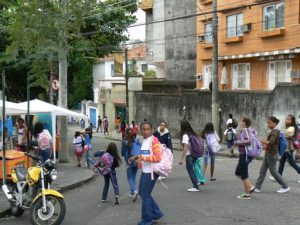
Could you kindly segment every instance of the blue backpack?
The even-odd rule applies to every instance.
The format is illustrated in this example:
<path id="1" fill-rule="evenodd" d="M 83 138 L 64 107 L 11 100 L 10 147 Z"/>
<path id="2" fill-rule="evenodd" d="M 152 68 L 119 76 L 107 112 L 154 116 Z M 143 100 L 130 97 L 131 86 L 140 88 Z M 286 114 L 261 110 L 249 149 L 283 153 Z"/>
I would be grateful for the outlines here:
<path id="1" fill-rule="evenodd" d="M 203 139 L 197 136 L 192 135 L 189 140 L 190 142 L 190 152 L 192 157 L 194 158 L 198 158 L 203 156 L 204 154 L 204 143 Z"/>
<path id="2" fill-rule="evenodd" d="M 287 142 L 285 137 L 283 133 L 281 131 L 279 134 L 279 152 L 280 156 L 284 156 L 283 155 L 285 152 L 287 148 Z"/>

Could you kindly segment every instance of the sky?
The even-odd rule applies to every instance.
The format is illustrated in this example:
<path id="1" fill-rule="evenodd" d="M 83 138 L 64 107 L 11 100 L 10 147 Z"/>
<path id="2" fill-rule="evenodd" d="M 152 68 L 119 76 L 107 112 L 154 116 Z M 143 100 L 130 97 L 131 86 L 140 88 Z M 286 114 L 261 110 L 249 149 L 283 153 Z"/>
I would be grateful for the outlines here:
<path id="1" fill-rule="evenodd" d="M 136 39 L 144 41 L 145 39 L 145 26 L 137 26 L 139 27 L 135 27 L 129 28 L 130 39 L 132 40 L 136 40 Z M 145 23 L 145 12 L 140 9 L 139 9 L 136 14 L 136 15 L 138 19 L 136 23 L 134 24 L 138 24 Z"/>

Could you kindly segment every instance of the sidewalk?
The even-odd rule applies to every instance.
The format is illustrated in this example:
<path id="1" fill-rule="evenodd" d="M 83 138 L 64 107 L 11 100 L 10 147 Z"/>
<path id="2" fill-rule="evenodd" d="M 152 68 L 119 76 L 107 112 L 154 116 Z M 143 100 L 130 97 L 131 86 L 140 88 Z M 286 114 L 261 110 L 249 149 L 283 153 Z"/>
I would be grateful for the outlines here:
<path id="1" fill-rule="evenodd" d="M 76 167 L 73 163 L 69 163 L 63 164 L 58 163 L 57 166 L 58 174 L 58 178 L 57 180 L 53 182 L 52 188 L 59 191 L 59 192 L 63 192 L 68 190 L 73 189 L 81 185 L 90 181 L 95 177 L 93 171 L 86 168 L 80 168 Z M 4 217 L 9 214 L 9 210 L 10 206 L 1 188 L 0 193 L 0 218 Z"/>

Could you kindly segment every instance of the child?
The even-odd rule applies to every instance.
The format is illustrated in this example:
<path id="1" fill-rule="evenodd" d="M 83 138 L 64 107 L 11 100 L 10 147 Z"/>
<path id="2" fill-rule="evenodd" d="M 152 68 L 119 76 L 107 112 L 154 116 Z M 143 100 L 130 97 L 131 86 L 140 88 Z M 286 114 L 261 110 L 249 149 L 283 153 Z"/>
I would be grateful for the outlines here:
<path id="1" fill-rule="evenodd" d="M 216 153 L 212 151 L 212 146 L 209 146 L 209 145 L 206 140 L 207 146 L 207 147 L 205 150 L 204 162 L 203 169 L 203 175 L 205 175 L 209 159 L 210 157 L 210 164 L 211 162 L 210 169 L 210 181 L 216 181 L 216 178 L 214 177 L 215 163 Z M 211 123 L 207 123 L 203 131 L 202 136 L 203 139 L 207 140 L 207 136 L 211 134 L 215 135 L 215 137 L 218 143 L 220 140 L 220 139 L 218 135 L 215 131 L 214 129 L 214 125 Z"/>
<path id="2" fill-rule="evenodd" d="M 138 194 L 136 187 L 136 178 L 138 170 L 137 164 L 135 163 L 128 163 L 129 158 L 134 155 L 135 155 L 134 151 L 135 151 L 134 147 L 140 148 L 139 140 L 138 139 L 134 137 L 133 131 L 131 128 L 127 128 L 125 132 L 125 140 L 123 140 L 122 145 L 122 155 L 124 158 L 126 162 L 127 166 L 127 179 L 130 186 L 131 193 L 129 197 L 130 198 L 135 202 L 137 200 Z M 141 152 L 137 153 L 140 154 L 140 153 Z"/>
<path id="3" fill-rule="evenodd" d="M 119 155 L 117 147 L 115 143 L 110 143 L 107 148 L 106 151 L 106 153 L 108 153 L 113 157 L 113 161 L 110 173 L 104 175 L 105 184 L 103 190 L 102 198 L 102 202 L 106 202 L 108 192 L 109 188 L 109 182 L 111 181 L 112 184 L 114 189 L 115 195 L 115 205 L 119 205 L 119 188 L 115 169 L 121 165 L 121 159 Z"/>
<path id="4" fill-rule="evenodd" d="M 296 163 L 294 158 L 293 155 L 295 149 L 293 143 L 293 141 L 297 138 L 298 130 L 298 125 L 297 127 L 295 116 L 291 115 L 290 115 L 286 118 L 285 125 L 286 123 L 286 128 L 285 135 L 287 142 L 288 143 L 286 151 L 281 158 L 280 163 L 279 169 L 278 171 L 280 175 L 282 175 L 284 168 L 286 160 L 288 160 L 288 162 L 291 166 L 291 167 L 295 169 L 298 174 L 300 174 L 300 168 Z"/>
<path id="5" fill-rule="evenodd" d="M 81 162 L 84 151 L 83 149 L 84 143 L 83 145 L 84 141 L 84 140 L 79 131 L 76 131 L 75 136 L 73 140 L 74 148 L 75 146 L 74 154 L 76 155 L 78 163 L 78 167 L 81 167 Z"/>
<path id="6" fill-rule="evenodd" d="M 87 168 L 90 168 L 90 154 L 92 150 L 92 132 L 91 128 L 86 128 L 85 131 L 85 144 L 86 144 L 88 148 L 85 155 L 87 166 Z"/>
<path id="7" fill-rule="evenodd" d="M 159 176 L 152 171 L 151 164 L 160 162 L 161 160 L 162 153 L 160 148 L 160 144 L 157 138 L 152 135 L 153 128 L 152 124 L 146 121 L 141 124 L 141 131 L 144 139 L 142 143 L 141 150 L 142 154 L 138 156 L 134 156 L 129 159 L 130 164 L 137 159 L 137 163 L 142 162 L 142 174 L 140 180 L 139 193 L 141 197 L 142 201 L 142 217 L 141 222 L 137 225 L 148 225 L 153 224 L 153 220 L 158 220 L 163 217 L 163 214 L 151 195 L 152 191 Z"/>
<path id="8" fill-rule="evenodd" d="M 246 151 L 246 146 L 250 145 L 251 143 L 250 137 L 250 132 L 252 132 L 256 133 L 256 131 L 249 126 L 251 126 L 251 122 L 250 118 L 246 117 L 245 116 L 242 120 L 242 126 L 243 130 L 242 131 L 239 135 L 236 142 L 234 144 L 238 146 L 239 154 L 239 160 L 238 164 L 236 168 L 235 175 L 243 182 L 244 188 L 244 193 L 239 196 L 238 195 L 238 199 L 244 199 L 248 200 L 251 199 L 251 191 L 252 193 L 254 188 L 249 178 L 248 169 L 249 164 L 251 163 L 252 159 L 251 157 L 247 156 Z"/>
<path id="9" fill-rule="evenodd" d="M 232 123 L 229 123 L 227 126 L 227 128 L 225 132 L 224 131 L 224 135 L 226 139 L 228 150 L 228 154 L 231 158 L 233 156 L 234 150 L 234 142 L 236 139 L 236 130 L 233 128 Z"/>
<path id="10" fill-rule="evenodd" d="M 180 159 L 179 164 L 180 166 L 181 164 L 182 166 L 184 157 L 185 157 L 186 163 L 186 169 L 192 182 L 194 188 L 190 188 L 186 191 L 191 192 L 199 192 L 199 188 L 200 184 L 199 180 L 197 178 L 194 168 L 194 163 L 196 162 L 197 158 L 193 158 L 191 154 L 190 147 L 190 137 L 193 136 L 198 136 L 191 126 L 189 122 L 185 120 L 184 119 L 181 123 L 181 132 L 183 148 Z"/>
<path id="11" fill-rule="evenodd" d="M 266 175 L 268 168 L 270 172 L 270 173 L 281 186 L 281 188 L 276 192 L 279 193 L 285 193 L 290 191 L 290 187 L 287 184 L 283 179 L 281 175 L 277 172 L 276 165 L 278 155 L 279 151 L 279 136 L 280 132 L 276 128 L 277 124 L 278 126 L 279 121 L 276 117 L 272 116 L 271 115 L 268 119 L 267 124 L 268 128 L 272 131 L 268 134 L 267 140 L 261 140 L 262 144 L 266 145 L 265 150 L 265 157 L 264 155 L 263 163 L 260 170 L 259 179 L 258 177 L 255 187 L 250 192 L 254 191 L 258 193 L 261 192 L 261 188 Z"/>

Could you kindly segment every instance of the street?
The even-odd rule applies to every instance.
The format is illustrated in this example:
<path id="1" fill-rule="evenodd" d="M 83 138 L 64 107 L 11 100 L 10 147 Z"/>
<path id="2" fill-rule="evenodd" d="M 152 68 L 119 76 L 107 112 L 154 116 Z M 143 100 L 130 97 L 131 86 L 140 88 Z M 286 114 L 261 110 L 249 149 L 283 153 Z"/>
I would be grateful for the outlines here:
<path id="1" fill-rule="evenodd" d="M 277 183 L 271 182 L 267 177 L 261 193 L 253 195 L 253 200 L 238 200 L 236 197 L 243 191 L 241 182 L 234 176 L 234 172 L 237 161 L 236 159 L 224 158 L 219 157 L 216 166 L 217 182 L 207 182 L 201 189 L 200 193 L 187 193 L 186 189 L 190 187 L 191 183 L 187 175 L 185 168 L 176 164 L 180 152 L 175 152 L 175 164 L 173 174 L 164 182 L 168 186 L 167 190 L 159 181 L 157 184 L 153 194 L 159 205 L 165 214 L 165 217 L 156 224 L 183 225 L 195 225 L 193 224 L 214 225 L 218 224 L 225 225 L 271 225 L 299 225 L 300 197 L 300 185 L 296 183 L 299 177 L 288 165 L 283 175 L 291 186 L 291 193 L 280 195 L 275 192 L 279 187 Z M 63 224 L 68 225 L 78 224 L 103 225 L 133 225 L 137 224 L 140 218 L 140 199 L 135 204 L 128 199 L 129 189 L 125 174 L 125 166 L 124 163 L 117 173 L 121 192 L 119 206 L 113 206 L 114 197 L 112 188 L 110 188 L 108 203 L 101 203 L 101 196 L 103 185 L 103 177 L 98 177 L 93 181 L 74 190 L 66 192 L 64 195 L 67 206 L 67 213 Z M 15 218 L 11 217 L 0 220 L 0 224 L 11 225 L 23 224 L 25 225 L 30 224 L 29 216 L 28 212 L 19 218 Z M 262 161 L 254 161 L 250 167 L 250 177 L 256 179 Z M 110 141 L 95 137 L 94 142 L 95 149 L 105 149 L 105 147 Z"/>

